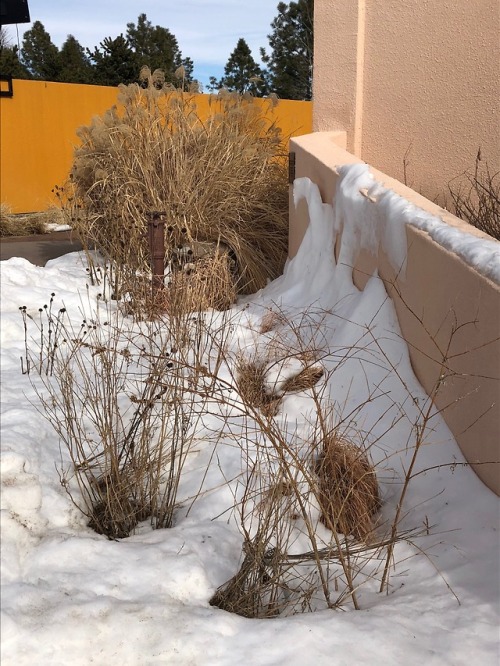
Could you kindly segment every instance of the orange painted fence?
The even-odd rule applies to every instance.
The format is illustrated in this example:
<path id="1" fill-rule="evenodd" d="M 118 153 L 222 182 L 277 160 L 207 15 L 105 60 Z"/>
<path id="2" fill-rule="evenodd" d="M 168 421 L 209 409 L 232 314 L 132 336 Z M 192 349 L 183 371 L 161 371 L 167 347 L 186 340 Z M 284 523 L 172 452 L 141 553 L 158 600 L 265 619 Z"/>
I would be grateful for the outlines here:
<path id="1" fill-rule="evenodd" d="M 71 166 L 74 147 L 78 146 L 77 127 L 89 124 L 93 116 L 102 114 L 117 102 L 118 89 L 113 87 L 96 86 L 38 81 L 13 80 L 13 97 L 0 96 L 0 201 L 8 205 L 15 213 L 45 210 L 57 201 L 52 192 L 55 185 L 61 186 L 67 178 Z M 283 136 L 297 136 L 310 133 L 312 129 L 312 102 L 280 100 L 276 107 L 271 108 L 266 100 L 255 100 L 269 110 L 265 113 L 282 129 Z M 199 94 L 196 99 L 199 116 L 209 112 L 209 96 Z"/>

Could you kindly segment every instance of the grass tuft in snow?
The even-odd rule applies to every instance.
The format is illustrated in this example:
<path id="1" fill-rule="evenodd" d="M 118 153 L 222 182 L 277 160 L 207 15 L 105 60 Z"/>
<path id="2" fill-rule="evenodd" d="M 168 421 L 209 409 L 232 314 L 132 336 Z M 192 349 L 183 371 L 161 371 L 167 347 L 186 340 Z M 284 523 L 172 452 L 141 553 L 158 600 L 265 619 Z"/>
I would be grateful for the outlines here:
<path id="1" fill-rule="evenodd" d="M 352 442 L 343 440 L 333 429 L 330 435 L 321 441 L 316 467 L 319 483 L 318 499 L 321 511 L 321 520 L 328 528 L 366 542 L 373 538 L 375 524 L 374 519 L 381 506 L 380 497 L 375 469 L 366 452 Z"/>

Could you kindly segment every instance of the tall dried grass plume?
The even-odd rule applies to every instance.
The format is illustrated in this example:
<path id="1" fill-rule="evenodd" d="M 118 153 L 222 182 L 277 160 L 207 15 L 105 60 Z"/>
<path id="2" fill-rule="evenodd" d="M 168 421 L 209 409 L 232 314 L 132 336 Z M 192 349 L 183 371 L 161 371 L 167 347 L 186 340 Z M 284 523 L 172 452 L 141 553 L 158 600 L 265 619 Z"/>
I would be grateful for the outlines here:
<path id="1" fill-rule="evenodd" d="M 227 247 L 234 256 L 239 270 L 237 288 L 240 293 L 252 293 L 280 274 L 287 256 L 288 190 L 283 140 L 279 128 L 267 119 L 263 107 L 252 99 L 223 91 L 209 99 L 209 116 L 203 119 L 196 94 L 167 85 L 157 71 L 152 74 L 147 68 L 142 71 L 142 84 L 120 85 L 119 104 L 77 131 L 82 144 L 76 150 L 71 172 L 70 207 L 73 227 L 85 245 L 93 246 L 119 266 L 132 270 L 150 270 L 146 234 L 148 213 L 162 210 L 169 226 L 178 231 L 182 229 L 187 243 L 210 243 Z"/>

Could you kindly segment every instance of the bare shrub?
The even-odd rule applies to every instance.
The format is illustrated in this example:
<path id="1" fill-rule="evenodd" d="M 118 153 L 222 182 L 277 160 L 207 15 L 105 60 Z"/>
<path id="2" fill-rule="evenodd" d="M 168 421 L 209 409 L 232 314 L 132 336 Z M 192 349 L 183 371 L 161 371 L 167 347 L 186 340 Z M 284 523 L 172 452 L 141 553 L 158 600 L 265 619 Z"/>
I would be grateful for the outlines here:
<path id="1" fill-rule="evenodd" d="M 496 239 L 500 241 L 500 172 L 491 173 L 487 163 L 482 161 L 480 150 L 476 158 L 475 167 L 456 178 L 449 184 L 449 190 L 454 208 L 455 215 Z"/>
<path id="2" fill-rule="evenodd" d="M 369 562 L 370 555 L 381 547 L 380 543 L 363 544 L 340 532 L 338 519 L 345 511 L 346 501 L 333 507 L 333 503 L 329 504 L 330 513 L 326 521 L 321 513 L 321 501 L 325 496 L 326 473 L 323 484 L 317 473 L 318 462 L 316 441 L 320 441 L 323 425 L 329 418 L 326 413 L 318 414 L 310 435 L 310 441 L 305 441 L 296 433 L 291 439 L 282 424 L 273 419 L 259 416 L 247 407 L 249 418 L 257 421 L 261 429 L 256 441 L 242 443 L 247 446 L 246 485 L 240 505 L 243 540 L 242 562 L 236 574 L 216 591 L 210 601 L 211 605 L 248 617 L 265 618 L 339 607 L 349 598 L 358 609 L 357 587 L 371 579 L 375 569 Z M 353 490 L 346 473 L 344 480 L 344 488 L 349 495 Z M 326 529 L 321 530 L 321 524 L 327 522 Z M 335 523 L 331 518 L 331 512 L 335 512 Z"/>
<path id="3" fill-rule="evenodd" d="M 69 453 L 72 466 L 61 470 L 61 481 L 95 530 L 115 539 L 129 535 L 139 521 L 149 518 L 154 528 L 172 525 L 183 468 L 206 414 L 217 415 L 221 428 L 214 428 L 216 442 L 230 434 L 242 448 L 242 497 L 234 495 L 243 539 L 242 562 L 236 574 L 218 589 L 209 603 L 247 617 L 268 617 L 340 607 L 348 603 L 359 610 L 358 588 L 375 582 L 380 592 L 387 590 L 396 543 L 415 535 L 401 530 L 406 493 L 415 474 L 415 464 L 435 412 L 433 401 L 446 375 L 450 345 L 441 351 L 441 373 L 430 398 L 422 404 L 405 398 L 415 409 L 413 441 L 407 443 L 400 494 L 392 519 L 374 529 L 374 517 L 381 503 L 376 474 L 369 455 L 378 438 L 354 429 L 364 407 L 386 393 L 383 388 L 384 377 L 368 391 L 364 402 L 349 410 L 336 404 L 326 391 L 338 366 L 363 357 L 383 368 L 407 390 L 405 380 L 386 355 L 380 338 L 367 325 L 350 346 L 335 349 L 336 366 L 328 372 L 319 364 L 324 350 L 317 344 L 322 312 L 311 317 L 301 314 L 296 318 L 282 315 L 256 344 L 253 356 L 244 356 L 237 344 L 230 350 L 231 314 L 210 312 L 186 312 L 181 301 L 170 314 L 131 324 L 117 307 L 105 321 L 87 318 L 78 332 L 62 325 L 66 336 L 57 347 L 45 345 L 46 334 L 38 346 L 47 351 L 54 382 L 44 363 L 31 365 L 40 369 L 45 394 L 39 393 L 42 409 Z M 310 411 L 301 427 L 277 416 L 277 407 L 286 386 L 309 392 Z M 396 414 L 388 429 L 409 416 L 403 404 L 391 404 Z M 25 325 L 37 320 L 22 312 Z M 282 381 L 279 373 L 296 369 Z"/>
<path id="4" fill-rule="evenodd" d="M 327 446 L 331 441 L 341 442 L 337 428 L 332 428 L 333 406 L 323 395 L 317 384 L 324 374 L 324 369 L 316 363 L 320 352 L 311 345 L 315 338 L 309 336 L 309 318 L 300 315 L 298 322 L 281 315 L 281 327 L 272 321 L 277 344 L 266 338 L 267 343 L 260 356 L 236 359 L 233 379 L 241 400 L 234 406 L 248 425 L 242 428 L 241 444 L 246 453 L 244 468 L 245 488 L 240 506 L 243 543 L 242 564 L 234 576 L 217 590 L 210 601 L 212 605 L 249 617 L 266 618 L 341 606 L 349 598 L 358 609 L 357 587 L 374 576 L 374 567 L 366 562 L 379 545 L 360 543 L 359 535 L 367 536 L 366 517 L 361 515 L 357 526 L 355 513 L 361 506 L 361 476 L 371 479 L 372 500 L 378 509 L 378 488 L 373 468 L 358 464 L 358 472 L 345 469 L 351 462 L 344 453 L 357 451 L 357 461 L 368 461 L 367 454 L 343 438 L 342 458 L 339 445 L 336 451 L 337 477 L 330 480 L 328 465 L 333 466 L 333 446 Z M 277 415 L 277 409 L 285 388 L 309 391 L 313 399 L 309 426 L 305 432 L 291 429 Z M 303 363 L 315 359 L 316 365 L 304 366 L 282 381 L 279 374 L 300 366 L 298 359 Z M 344 491 L 326 497 L 333 486 L 342 482 Z M 275 379 L 270 381 L 267 375 L 270 371 Z"/>
<path id="5" fill-rule="evenodd" d="M 69 325 L 61 325 L 55 346 L 48 349 L 51 372 L 45 372 L 45 362 L 39 366 L 32 361 L 31 367 L 41 371 L 43 391 L 33 382 L 41 404 L 41 412 L 49 421 L 69 454 L 72 466 L 60 470 L 61 482 L 78 508 L 87 516 L 89 527 L 111 538 L 123 538 L 131 533 L 139 521 L 149 519 L 154 528 L 170 527 L 172 523 L 181 473 L 195 435 L 200 414 L 195 407 L 198 395 L 187 387 L 197 385 L 201 365 L 190 349 L 180 347 L 179 330 L 192 327 L 189 317 L 171 327 L 168 319 L 156 319 L 131 328 L 119 311 L 107 307 L 105 322 L 97 313 L 83 321 L 80 329 L 75 330 Z M 183 338 L 191 343 L 196 331 L 185 332 Z M 197 347 L 204 355 L 207 346 L 199 338 Z M 38 323 L 23 310 L 24 321 Z"/>
<path id="6" fill-rule="evenodd" d="M 236 574 L 218 589 L 211 599 L 210 604 L 247 617 L 267 618 L 327 608 L 338 608 L 349 602 L 359 610 L 358 589 L 364 585 L 380 592 L 388 591 L 396 544 L 402 540 L 411 543 L 430 532 L 427 524 L 424 530 L 402 530 L 402 520 L 409 514 L 405 502 L 411 481 L 426 470 L 415 471 L 415 465 L 436 413 L 434 401 L 449 370 L 448 363 L 452 339 L 461 326 L 456 324 L 444 349 L 433 338 L 441 370 L 429 397 L 422 402 L 410 401 L 416 408 L 406 412 L 405 401 L 393 404 L 395 416 L 389 430 L 402 419 L 409 419 L 413 427 L 406 446 L 394 454 L 404 458 L 400 492 L 391 517 L 376 525 L 376 516 L 382 504 L 375 468 L 368 453 L 378 440 L 371 432 L 359 432 L 355 438 L 355 423 L 363 408 L 379 397 L 380 384 L 349 412 L 331 402 L 315 385 L 309 388 L 314 406 L 306 432 L 290 431 L 285 420 L 263 413 L 254 397 L 265 392 L 268 357 L 245 368 L 249 390 L 240 390 L 240 415 L 252 425 L 243 429 L 242 445 L 246 448 L 246 483 L 240 508 L 243 539 L 242 562 Z M 404 377 L 387 356 L 377 336 L 368 325 L 350 348 L 339 350 L 339 364 L 361 357 L 364 351 L 370 362 L 387 364 L 387 377 L 397 378 L 404 390 L 408 390 Z M 297 345 L 289 349 L 288 355 L 295 358 L 305 355 L 309 358 L 317 356 L 301 336 L 301 326 L 285 317 L 279 332 L 274 321 L 271 330 L 291 342 L 284 328 L 297 335 Z M 331 383 L 333 369 L 326 378 L 326 384 Z M 422 546 L 416 545 L 416 552 L 422 553 Z M 456 596 L 448 583 L 444 581 L 451 593 Z"/>

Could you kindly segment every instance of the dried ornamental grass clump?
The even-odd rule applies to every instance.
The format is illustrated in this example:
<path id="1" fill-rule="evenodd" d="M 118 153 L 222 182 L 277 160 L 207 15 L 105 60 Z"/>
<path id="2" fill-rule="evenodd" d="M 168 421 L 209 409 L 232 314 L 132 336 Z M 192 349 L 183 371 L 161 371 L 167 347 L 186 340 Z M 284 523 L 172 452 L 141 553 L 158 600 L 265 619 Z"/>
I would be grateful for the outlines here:
<path id="1" fill-rule="evenodd" d="M 283 397 L 287 394 L 310 390 L 320 381 L 324 374 L 324 369 L 318 365 L 308 365 L 305 359 L 292 356 L 270 361 L 257 358 L 247 359 L 241 356 L 236 361 L 236 386 L 244 404 L 252 408 L 259 409 L 266 417 L 272 417 L 277 414 Z M 298 364 L 285 379 L 280 379 L 280 369 L 283 370 L 294 361 Z M 275 376 L 275 369 L 279 373 Z"/>
<path id="2" fill-rule="evenodd" d="M 46 224 L 51 221 L 51 211 L 45 213 L 25 214 L 12 214 L 10 207 L 6 204 L 2 203 L 0 206 L 0 237 L 19 236 L 24 236 L 47 233 L 47 228 Z"/>
<path id="3" fill-rule="evenodd" d="M 291 393 L 309 390 L 313 388 L 320 380 L 324 374 L 324 370 L 321 366 L 307 366 L 297 374 L 290 377 L 284 381 L 281 389 L 282 393 Z"/>
<path id="4" fill-rule="evenodd" d="M 236 375 L 236 385 L 244 405 L 260 410 L 266 417 L 271 417 L 276 416 L 282 396 L 277 396 L 271 393 L 266 390 L 266 380 L 267 366 L 264 362 L 257 360 L 246 360 L 242 358 L 237 360 Z"/>
<path id="5" fill-rule="evenodd" d="M 374 528 L 374 517 L 381 505 L 375 470 L 366 453 L 352 442 L 345 441 L 333 433 L 330 437 L 326 438 L 316 464 L 316 471 L 318 478 L 318 499 L 321 511 L 321 522 L 330 529 L 362 541 L 369 540 Z"/>
<path id="6" fill-rule="evenodd" d="M 237 285 L 234 273 L 234 262 L 226 250 L 217 247 L 213 250 L 201 256 L 190 255 L 191 260 L 183 263 L 178 269 L 171 272 L 169 287 L 163 294 L 164 302 L 164 308 L 170 315 L 180 315 L 195 312 L 205 311 L 209 309 L 226 310 L 230 308 L 237 298 Z"/>
<path id="7" fill-rule="evenodd" d="M 82 145 L 76 150 L 71 174 L 74 227 L 84 243 L 92 243 L 108 258 L 125 268 L 148 270 L 149 262 L 145 233 L 149 212 L 162 211 L 170 228 L 183 233 L 187 243 L 206 242 L 226 245 L 236 257 L 239 269 L 238 292 L 252 293 L 281 273 L 287 253 L 288 191 L 284 153 L 279 129 L 265 118 L 265 111 L 254 100 L 224 91 L 210 99 L 210 116 L 203 121 L 198 111 L 196 94 L 174 89 L 146 68 L 142 73 L 143 87 L 136 84 L 120 87 L 119 108 L 113 108 L 78 131 Z M 167 251 L 169 238 L 166 233 Z"/>

